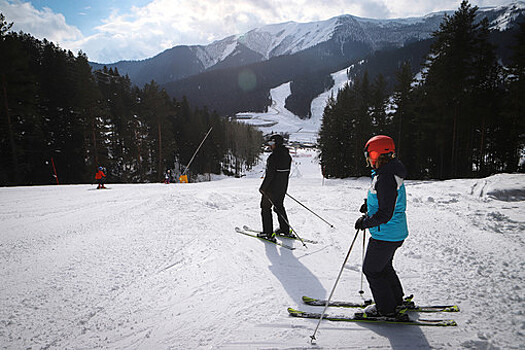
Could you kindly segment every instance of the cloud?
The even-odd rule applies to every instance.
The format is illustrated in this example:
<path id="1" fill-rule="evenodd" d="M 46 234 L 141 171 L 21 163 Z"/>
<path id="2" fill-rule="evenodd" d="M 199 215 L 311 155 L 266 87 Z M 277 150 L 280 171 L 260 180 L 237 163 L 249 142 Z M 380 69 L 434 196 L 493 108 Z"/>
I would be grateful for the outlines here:
<path id="1" fill-rule="evenodd" d="M 207 1 L 181 0 L 176 2 L 171 0 L 154 0 L 144 7 L 132 7 L 131 12 L 123 14 L 115 12 L 102 22 L 105 23 L 95 28 L 96 34 L 83 40 L 81 46 L 91 59 L 98 62 L 109 63 L 124 59 L 144 59 L 176 45 L 184 45 L 207 44 L 234 34 L 241 34 L 263 25 L 290 21 L 307 22 L 326 19 L 346 13 L 352 13 L 364 16 L 370 15 L 383 16 L 389 13 L 387 7 L 379 0 L 374 1 L 366 0 L 351 1 L 341 0 L 324 1 L 294 0 L 285 1 L 277 0 L 222 0 L 211 2 Z"/>
<path id="2" fill-rule="evenodd" d="M 56 43 L 60 43 L 68 41 L 74 41 L 82 38 L 82 34 L 78 28 L 68 25 L 65 18 L 62 14 L 55 14 L 50 8 L 45 8 L 40 11 L 34 8 L 30 3 L 18 1 L 8 2 L 4 0 L 0 0 L 0 10 L 4 15 L 8 23 L 14 22 L 12 30 L 16 32 L 21 31 L 28 33 L 39 39 L 45 38 L 49 41 Z"/>
<path id="3" fill-rule="evenodd" d="M 94 28 L 93 35 L 85 36 L 75 27 L 68 25 L 63 15 L 54 13 L 48 7 L 39 12 L 29 3 L 24 3 L 20 0 L 8 1 L 0 0 L 0 9 L 6 16 L 8 22 L 15 22 L 14 29 L 30 33 L 39 38 L 45 37 L 75 52 L 81 50 L 86 53 L 91 61 L 103 63 L 110 63 L 122 60 L 136 60 L 148 58 L 176 45 L 186 45 L 207 44 L 234 34 L 241 34 L 264 25 L 291 21 L 302 22 L 318 21 L 345 14 L 374 18 L 388 18 L 418 16 L 441 10 L 456 10 L 461 0 L 287 0 L 224 0 L 206 1 L 184 0 L 152 0 L 145 6 L 132 8 L 129 12 L 123 13 L 118 9 L 112 8 L 108 17 L 101 20 L 103 24 Z M 473 0 L 472 4 L 504 3 L 509 0 Z"/>

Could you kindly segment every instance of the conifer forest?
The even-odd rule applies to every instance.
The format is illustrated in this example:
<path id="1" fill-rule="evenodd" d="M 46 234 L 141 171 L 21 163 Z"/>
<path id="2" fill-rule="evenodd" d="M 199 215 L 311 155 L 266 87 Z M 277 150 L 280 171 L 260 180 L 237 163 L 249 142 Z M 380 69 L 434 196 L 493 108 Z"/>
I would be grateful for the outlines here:
<path id="1" fill-rule="evenodd" d="M 216 174 L 239 175 L 242 169 L 249 168 L 257 162 L 263 141 L 261 133 L 251 126 L 231 121 L 203 108 L 195 108 L 185 99 L 178 101 L 169 97 L 166 92 L 153 81 L 140 88 L 133 86 L 129 78 L 111 69 L 92 71 L 86 55 L 81 52 L 76 55 L 45 40 L 41 41 L 27 34 L 8 32 L 11 26 L 2 15 L 0 19 L 0 126 L 0 185 L 92 183 L 98 166 L 107 169 L 108 182 L 159 182 L 163 180 L 168 169 L 176 176 L 184 172 L 186 166 L 209 129 L 214 128 L 186 173 L 191 177 L 200 174 Z"/>
<path id="2" fill-rule="evenodd" d="M 385 77 L 381 72 L 371 80 L 367 71 L 356 74 L 349 71 L 349 75 L 354 75 L 352 81 L 330 99 L 325 109 L 319 139 L 320 156 L 324 176 L 342 178 L 367 174 L 363 157 L 363 146 L 371 135 L 383 134 L 392 136 L 396 142 L 396 153 L 407 168 L 409 177 L 413 179 L 443 179 L 488 176 L 495 173 L 524 171 L 525 121 L 525 21 L 522 21 L 511 49 L 510 65 L 503 66 L 495 54 L 496 46 L 489 41 L 488 21 L 475 22 L 476 8 L 464 1 L 454 14 L 446 17 L 434 34 L 430 49 L 422 65 L 414 68 L 409 62 L 402 62 L 395 74 L 393 93 L 388 93 Z M 414 72 L 422 72 L 420 79 L 416 81 Z"/>

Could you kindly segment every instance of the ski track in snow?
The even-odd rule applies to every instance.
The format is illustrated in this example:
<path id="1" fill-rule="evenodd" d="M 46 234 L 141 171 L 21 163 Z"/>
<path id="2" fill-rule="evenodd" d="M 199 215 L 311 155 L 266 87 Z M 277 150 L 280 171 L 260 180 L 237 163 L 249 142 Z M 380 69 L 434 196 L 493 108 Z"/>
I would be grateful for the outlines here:
<path id="1" fill-rule="evenodd" d="M 237 234 L 233 227 L 245 225 L 260 229 L 259 187 L 264 161 L 244 178 L 187 184 L 109 184 L 110 190 L 95 190 L 90 185 L 48 186 L 0 188 L 0 276 L 0 349 L 268 349 L 335 349 L 389 348 L 394 349 L 524 349 L 524 281 L 525 175 L 502 174 L 484 179 L 407 182 L 409 227 L 410 235 L 396 255 L 395 264 L 406 292 L 415 294 L 417 303 L 458 303 L 461 313 L 421 315 L 422 318 L 454 318 L 460 326 L 444 328 L 339 323 L 323 321 L 317 335 L 317 346 L 308 343 L 318 321 L 290 318 L 285 310 L 288 306 L 313 311 L 322 309 L 301 305 L 301 296 L 328 297 L 355 232 L 353 225 L 370 180 L 365 178 L 322 181 L 314 151 L 300 151 L 294 157 L 294 174 L 290 181 L 289 193 L 334 225 L 334 230 L 287 197 L 285 202 L 292 225 L 302 237 L 320 241 L 305 248 L 298 242 L 292 242 L 297 250 L 291 251 Z M 334 294 L 333 300 L 359 300 L 362 240 L 360 235 Z M 333 309 L 329 312 L 350 314 L 352 310 Z M 365 298 L 371 297 L 365 281 Z"/>

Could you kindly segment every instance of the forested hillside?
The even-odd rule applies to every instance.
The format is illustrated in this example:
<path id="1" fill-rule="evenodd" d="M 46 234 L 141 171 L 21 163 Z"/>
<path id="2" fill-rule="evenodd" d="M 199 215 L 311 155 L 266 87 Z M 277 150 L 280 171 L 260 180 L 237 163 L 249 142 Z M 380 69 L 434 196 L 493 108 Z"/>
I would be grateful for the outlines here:
<path id="1" fill-rule="evenodd" d="M 229 115 L 244 111 L 261 112 L 266 110 L 271 104 L 269 93 L 270 89 L 290 81 L 298 80 L 298 84 L 305 89 L 295 99 L 289 102 L 290 110 L 302 117 L 309 117 L 309 108 L 312 98 L 322 92 L 328 83 L 326 81 L 330 79 L 329 74 L 345 67 L 349 60 L 353 60 L 363 56 L 371 50 L 359 43 L 351 42 L 345 43 L 347 57 L 340 55 L 341 46 L 331 41 L 320 44 L 296 54 L 275 57 L 263 62 L 259 62 L 239 67 L 216 69 L 191 77 L 162 85 L 171 97 L 180 98 L 184 95 L 191 101 L 195 100 L 222 115 Z"/>
<path id="2" fill-rule="evenodd" d="M 393 79 L 384 78 L 388 70 L 376 69 L 384 56 L 377 54 L 370 61 L 373 74 L 368 74 L 367 65 L 350 72 L 355 79 L 330 100 L 325 110 L 319 141 L 321 162 L 326 175 L 339 178 L 364 175 L 368 172 L 364 167 L 362 147 L 370 135 L 385 134 L 393 136 L 397 144 L 397 153 L 409 170 L 409 177 L 415 179 L 439 178 L 444 179 L 463 177 L 484 176 L 500 172 L 524 171 L 523 152 L 525 145 L 525 99 L 525 22 L 521 20 L 521 27 L 515 32 L 507 66 L 496 54 L 497 48 L 491 40 L 487 20 L 475 21 L 477 8 L 464 1 L 454 14 L 445 18 L 434 35 L 429 52 L 423 60 L 408 59 L 398 67 Z M 414 72 L 423 72 L 421 80 L 415 81 Z M 394 87 L 393 96 L 389 90 L 389 85 Z"/>
<path id="3" fill-rule="evenodd" d="M 176 174 L 181 173 L 208 130 L 214 128 L 192 165 L 189 174 L 218 173 L 238 174 L 243 168 L 250 167 L 257 161 L 263 136 L 250 126 L 229 121 L 204 108 L 192 108 L 187 98 L 173 99 L 153 81 L 141 88 L 132 85 L 129 78 L 110 68 L 92 72 L 87 56 L 80 51 L 77 56 L 46 40 L 40 41 L 28 34 L 10 32 L 11 25 L 0 13 L 0 80 L 1 86 L 0 103 L 0 185 L 67 183 L 92 183 L 96 168 L 101 165 L 107 169 L 109 180 L 113 182 L 160 182 L 168 168 Z"/>

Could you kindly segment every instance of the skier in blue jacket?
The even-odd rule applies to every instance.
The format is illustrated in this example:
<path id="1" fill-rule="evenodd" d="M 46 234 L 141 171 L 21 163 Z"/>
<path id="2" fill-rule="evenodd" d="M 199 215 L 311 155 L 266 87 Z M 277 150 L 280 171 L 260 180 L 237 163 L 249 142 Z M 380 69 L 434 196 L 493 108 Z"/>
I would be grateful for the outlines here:
<path id="1" fill-rule="evenodd" d="M 369 229 L 371 235 L 363 265 L 363 271 L 368 280 L 375 304 L 365 310 L 365 315 L 372 316 L 385 316 L 403 319 L 408 317 L 403 311 L 403 289 L 392 263 L 395 252 L 401 246 L 408 235 L 408 230 L 406 216 L 406 190 L 403 182 L 407 174 L 405 167 L 395 156 L 395 143 L 389 136 L 379 135 L 370 139 L 366 144 L 364 149 L 366 161 L 372 168 L 372 183 L 367 195 L 366 204 L 362 206 L 361 211 L 368 213 L 356 220 L 355 229 Z"/>

